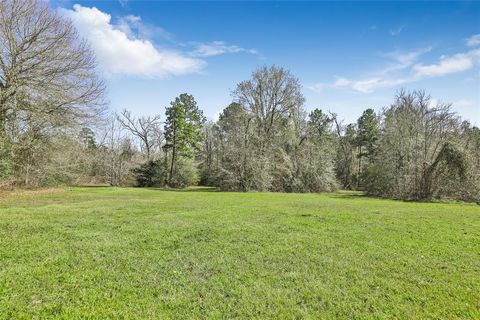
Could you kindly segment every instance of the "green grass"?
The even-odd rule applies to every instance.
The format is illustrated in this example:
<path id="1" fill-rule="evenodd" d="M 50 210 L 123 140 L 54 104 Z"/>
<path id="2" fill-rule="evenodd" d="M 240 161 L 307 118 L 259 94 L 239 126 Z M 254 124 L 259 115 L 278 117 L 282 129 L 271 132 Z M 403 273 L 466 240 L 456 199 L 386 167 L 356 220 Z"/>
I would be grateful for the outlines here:
<path id="1" fill-rule="evenodd" d="M 57 192 L 7 196 L 0 200 L 0 318 L 95 318 L 228 319 L 233 318 L 388 319 L 461 319 L 480 318 L 480 207 L 473 204 L 417 203 L 373 199 L 350 194 L 282 194 L 260 193 L 180 192 L 149 189 L 75 188 Z"/>

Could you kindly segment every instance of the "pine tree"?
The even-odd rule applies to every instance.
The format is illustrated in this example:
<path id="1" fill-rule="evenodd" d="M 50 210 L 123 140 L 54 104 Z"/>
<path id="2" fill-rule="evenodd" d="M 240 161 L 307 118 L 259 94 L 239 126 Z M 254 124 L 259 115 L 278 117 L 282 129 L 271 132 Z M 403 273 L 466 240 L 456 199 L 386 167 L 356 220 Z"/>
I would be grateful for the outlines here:
<path id="1" fill-rule="evenodd" d="M 184 93 L 171 102 L 170 106 L 166 108 L 166 119 L 164 128 L 166 143 L 164 147 L 165 152 L 171 151 L 170 161 L 165 161 L 169 167 L 169 171 L 167 179 L 168 186 L 174 186 L 174 179 L 176 166 L 180 158 L 192 159 L 195 153 L 200 148 L 200 144 L 203 139 L 202 127 L 206 120 L 198 106 L 192 95 Z"/>

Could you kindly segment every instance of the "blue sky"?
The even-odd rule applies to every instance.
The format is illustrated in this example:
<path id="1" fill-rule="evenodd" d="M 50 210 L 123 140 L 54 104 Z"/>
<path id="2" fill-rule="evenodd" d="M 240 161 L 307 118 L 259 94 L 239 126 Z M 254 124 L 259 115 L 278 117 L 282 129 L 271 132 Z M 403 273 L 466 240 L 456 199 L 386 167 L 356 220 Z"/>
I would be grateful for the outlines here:
<path id="1" fill-rule="evenodd" d="M 453 103 L 453 109 L 469 121 L 480 124 L 480 2 L 210 2 L 116 1 L 83 1 L 51 0 L 51 4 L 73 20 L 79 31 L 91 44 L 107 83 L 109 100 L 113 109 L 120 110 L 126 108 L 138 114 L 164 114 L 165 106 L 179 94 L 185 92 L 193 94 L 206 116 L 212 119 L 232 101 L 231 92 L 239 82 L 248 78 L 254 69 L 265 64 L 275 64 L 289 69 L 302 82 L 307 110 L 319 108 L 337 113 L 348 122 L 354 122 L 364 109 L 371 107 L 378 110 L 391 104 L 396 91 L 400 89 L 423 89 L 431 94 L 433 101 Z"/>

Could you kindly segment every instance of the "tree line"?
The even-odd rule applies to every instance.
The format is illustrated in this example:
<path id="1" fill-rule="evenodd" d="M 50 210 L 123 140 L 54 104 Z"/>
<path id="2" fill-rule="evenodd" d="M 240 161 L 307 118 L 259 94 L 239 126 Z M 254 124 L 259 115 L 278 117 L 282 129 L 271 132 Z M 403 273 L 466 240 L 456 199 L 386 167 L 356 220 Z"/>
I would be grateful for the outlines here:
<path id="1" fill-rule="evenodd" d="M 232 93 L 232 101 L 215 121 L 207 121 L 193 96 L 186 93 L 179 95 L 165 109 L 165 115 L 139 116 L 125 110 L 117 114 L 109 111 L 105 102 L 105 86 L 96 71 L 95 58 L 87 43 L 79 37 L 71 22 L 60 16 L 43 1 L 30 0 L 22 1 L 8 0 L 0 3 L 0 181 L 3 186 L 19 185 L 40 186 L 44 185 L 105 183 L 113 186 L 178 187 L 201 184 L 231 191 L 326 192 L 341 189 L 362 190 L 371 195 L 403 199 L 447 198 L 478 201 L 480 196 L 480 130 L 452 112 L 450 104 L 436 103 L 423 91 L 398 91 L 390 106 L 377 112 L 370 108 L 365 110 L 355 123 L 345 124 L 335 113 L 319 109 L 308 111 L 299 80 L 286 69 L 275 66 L 264 66 L 254 71 L 250 79 L 240 82 Z"/>

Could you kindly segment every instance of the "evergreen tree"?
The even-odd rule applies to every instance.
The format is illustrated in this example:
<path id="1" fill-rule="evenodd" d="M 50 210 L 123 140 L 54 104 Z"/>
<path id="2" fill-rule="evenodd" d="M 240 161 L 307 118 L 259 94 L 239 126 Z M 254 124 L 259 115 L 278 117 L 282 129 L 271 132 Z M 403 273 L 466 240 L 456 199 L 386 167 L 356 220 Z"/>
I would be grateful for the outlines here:
<path id="1" fill-rule="evenodd" d="M 369 108 L 364 111 L 362 115 L 357 121 L 357 133 L 355 142 L 358 149 L 357 157 L 358 161 L 357 188 L 361 187 L 361 183 L 364 165 L 372 164 L 371 163 L 375 154 L 376 145 L 380 134 L 380 127 L 378 119 L 373 109 Z M 369 162 L 367 163 L 361 162 L 365 156 Z"/>
<path id="2" fill-rule="evenodd" d="M 176 168 L 177 164 L 180 163 L 181 158 L 192 159 L 196 151 L 200 150 L 200 144 L 203 139 L 202 127 L 206 120 L 198 106 L 192 95 L 184 93 L 177 97 L 166 109 L 166 118 L 164 130 L 166 143 L 164 147 L 164 151 L 170 151 L 170 159 L 166 158 L 166 162 L 169 167 L 168 171 L 167 184 L 170 186 L 178 185 L 175 180 Z"/>

